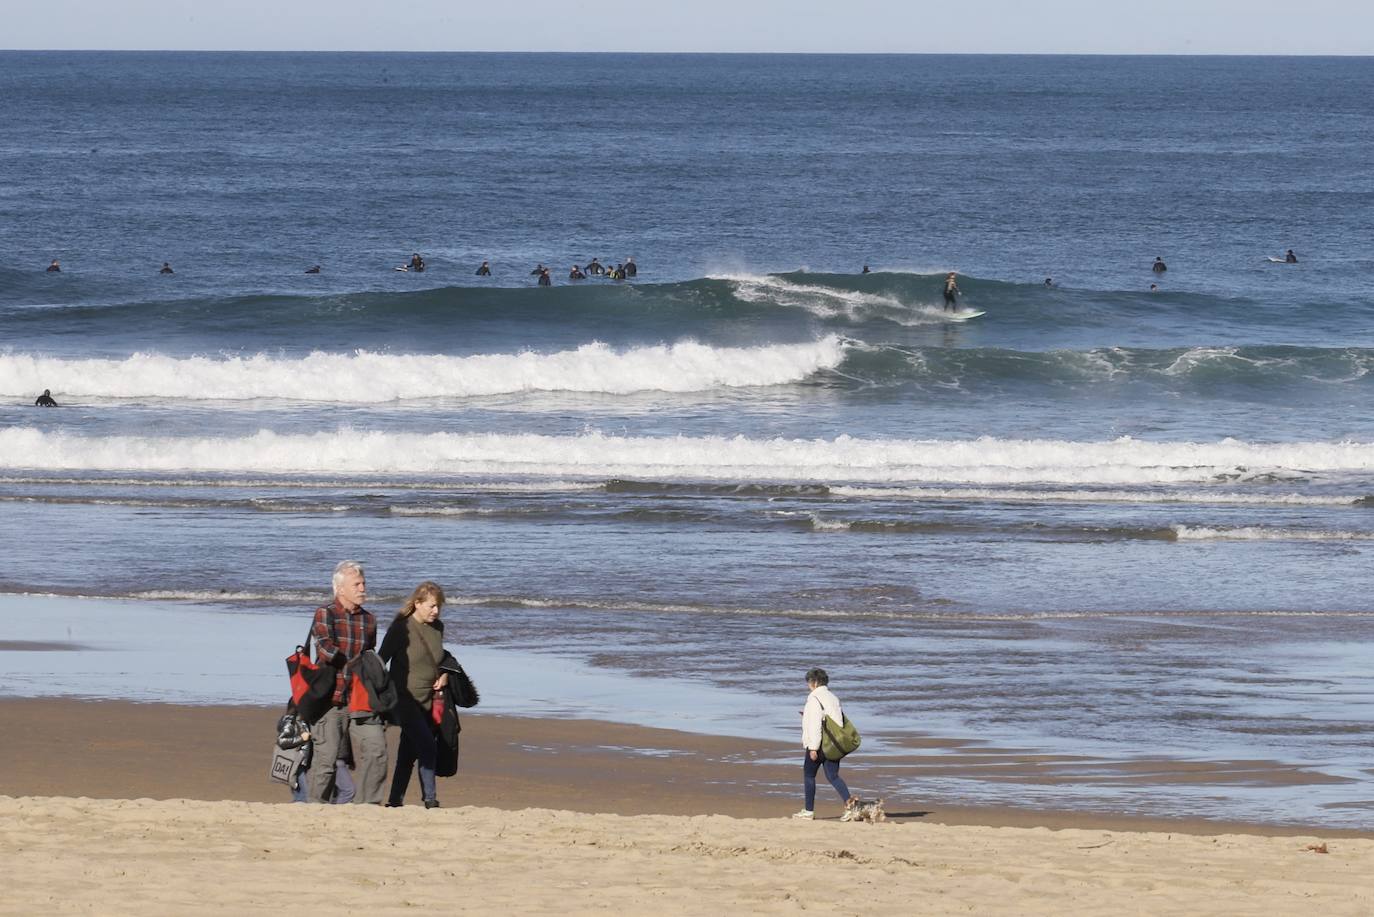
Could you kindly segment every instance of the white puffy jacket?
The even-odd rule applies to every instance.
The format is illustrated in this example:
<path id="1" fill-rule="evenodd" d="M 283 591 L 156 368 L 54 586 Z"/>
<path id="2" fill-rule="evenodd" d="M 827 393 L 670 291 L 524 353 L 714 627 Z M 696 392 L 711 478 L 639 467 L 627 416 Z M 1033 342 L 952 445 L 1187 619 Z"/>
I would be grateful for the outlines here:
<path id="1" fill-rule="evenodd" d="M 843 711 L 839 700 L 827 686 L 819 686 L 810 693 L 803 711 L 802 730 L 803 747 L 808 750 L 820 750 L 822 735 L 822 717 L 827 715 L 834 719 L 837 725 L 843 723 Z"/>

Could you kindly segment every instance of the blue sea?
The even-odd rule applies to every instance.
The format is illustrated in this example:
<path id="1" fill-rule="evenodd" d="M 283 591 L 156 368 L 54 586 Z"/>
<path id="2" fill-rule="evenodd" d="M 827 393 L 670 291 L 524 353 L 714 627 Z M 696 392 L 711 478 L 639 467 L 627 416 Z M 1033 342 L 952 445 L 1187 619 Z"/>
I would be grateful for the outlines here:
<path id="1" fill-rule="evenodd" d="M 1368 828 L 1374 808 L 1370 575 L 1374 512 L 1374 60 L 1358 58 L 0 52 L 0 593 L 105 597 L 200 613 L 306 618 L 342 557 L 366 562 L 374 607 L 385 617 L 422 578 L 445 585 L 452 643 L 650 683 L 756 698 L 759 731 L 791 739 L 802 672 L 820 664 L 880 755 L 927 737 L 1094 762 L 1056 777 L 1049 797 L 982 775 L 904 788 L 913 796 Z M 1259 776 L 1122 782 L 1145 759 Z M 591 258 L 639 266 L 631 280 L 567 279 Z M 940 290 L 952 270 L 962 291 L 957 313 L 944 310 Z M 279 667 L 282 646 L 261 646 L 264 668 Z M 535 265 L 551 267 L 552 287 L 536 286 Z M 31 406 L 49 388 L 61 408 Z M 397 271 L 418 252 L 425 272 Z"/>

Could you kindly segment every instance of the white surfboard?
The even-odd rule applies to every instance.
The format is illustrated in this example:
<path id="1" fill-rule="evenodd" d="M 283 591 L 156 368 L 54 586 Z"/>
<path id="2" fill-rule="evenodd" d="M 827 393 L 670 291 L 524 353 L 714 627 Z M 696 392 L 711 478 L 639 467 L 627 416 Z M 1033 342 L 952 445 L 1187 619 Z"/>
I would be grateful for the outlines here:
<path id="1" fill-rule="evenodd" d="M 1272 263 L 1298 263 L 1296 262 L 1288 262 L 1286 257 L 1275 257 L 1271 256 L 1266 259 Z"/>
<path id="2" fill-rule="evenodd" d="M 981 310 L 962 310 L 946 314 L 947 318 L 952 321 L 962 322 L 970 320 L 986 314 L 986 312 Z"/>

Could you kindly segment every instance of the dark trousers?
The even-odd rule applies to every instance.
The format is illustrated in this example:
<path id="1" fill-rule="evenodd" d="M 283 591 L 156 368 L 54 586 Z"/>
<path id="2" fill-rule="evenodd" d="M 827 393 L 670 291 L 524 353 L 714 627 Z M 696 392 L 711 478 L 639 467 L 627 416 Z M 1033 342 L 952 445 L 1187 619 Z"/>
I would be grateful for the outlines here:
<path id="1" fill-rule="evenodd" d="M 393 715 L 402 729 L 389 797 L 392 804 L 399 804 L 403 801 L 410 782 L 412 770 L 418 769 L 423 800 L 436 800 L 436 776 L 437 740 L 429 711 L 408 695 L 403 695 L 399 700 Z"/>
<path id="2" fill-rule="evenodd" d="M 816 788 L 816 775 L 823 765 L 826 777 L 843 801 L 847 803 L 850 797 L 849 789 L 839 774 L 840 762 L 828 760 L 818 752 L 816 760 L 812 760 L 809 752 L 805 752 L 803 764 L 804 773 L 805 807 L 806 811 L 814 811 Z"/>

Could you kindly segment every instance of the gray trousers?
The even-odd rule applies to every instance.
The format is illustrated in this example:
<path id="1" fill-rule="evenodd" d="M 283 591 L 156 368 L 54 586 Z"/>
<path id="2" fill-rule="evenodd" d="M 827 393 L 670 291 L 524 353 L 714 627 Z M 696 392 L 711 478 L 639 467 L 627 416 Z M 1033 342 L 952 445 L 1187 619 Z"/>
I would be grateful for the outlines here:
<path id="1" fill-rule="evenodd" d="M 353 802 L 359 804 L 382 804 L 383 790 L 387 775 L 387 749 L 383 723 L 379 717 L 370 715 L 362 719 L 354 719 L 344 707 L 331 709 L 310 728 L 314 749 L 312 765 L 308 771 L 307 801 L 313 803 L 329 803 L 334 782 L 340 747 L 343 742 L 351 742 L 357 771 L 355 776 L 356 792 Z"/>

